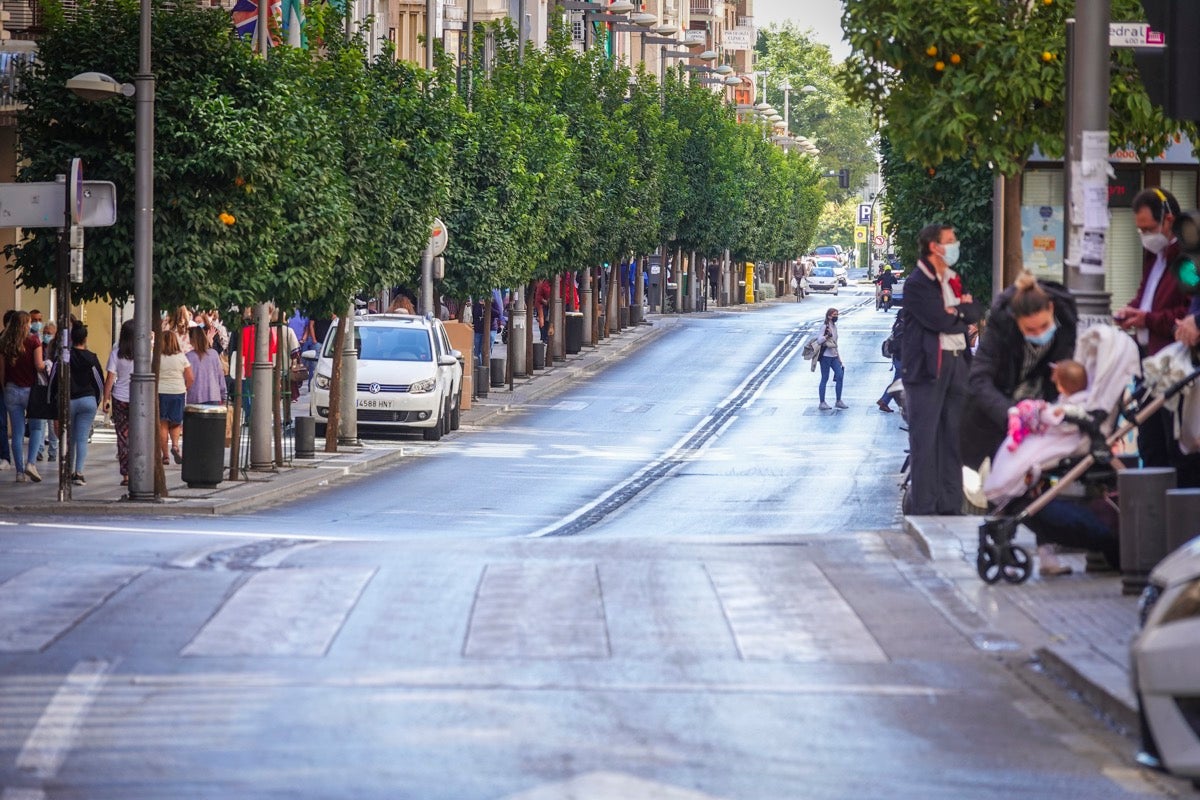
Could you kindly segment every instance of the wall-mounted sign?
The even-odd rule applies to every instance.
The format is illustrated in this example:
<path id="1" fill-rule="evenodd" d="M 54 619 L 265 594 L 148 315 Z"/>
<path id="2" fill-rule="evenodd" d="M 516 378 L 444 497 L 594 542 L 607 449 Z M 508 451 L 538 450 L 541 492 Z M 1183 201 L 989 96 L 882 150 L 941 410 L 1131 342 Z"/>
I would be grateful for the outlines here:
<path id="1" fill-rule="evenodd" d="M 724 33 L 722 43 L 722 49 L 729 51 L 748 51 L 753 50 L 756 43 L 757 33 L 756 29 L 749 27 L 737 27 L 730 30 L 727 29 Z"/>

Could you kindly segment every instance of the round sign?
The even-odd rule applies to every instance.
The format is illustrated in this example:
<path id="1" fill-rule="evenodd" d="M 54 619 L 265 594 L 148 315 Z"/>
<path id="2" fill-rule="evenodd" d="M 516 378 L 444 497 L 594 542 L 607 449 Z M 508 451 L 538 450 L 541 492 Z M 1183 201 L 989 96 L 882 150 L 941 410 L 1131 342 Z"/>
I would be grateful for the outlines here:
<path id="1" fill-rule="evenodd" d="M 882 235 L 876 235 L 873 240 L 875 246 L 880 247 L 884 245 L 886 241 Z"/>
<path id="2" fill-rule="evenodd" d="M 81 224 L 82 215 L 83 191 L 82 161 L 78 157 L 71 160 L 70 174 L 68 182 L 68 205 L 71 215 L 71 221 L 73 225 Z"/>
<path id="3" fill-rule="evenodd" d="M 432 248 L 432 255 L 436 257 L 444 252 L 448 243 L 448 231 L 446 226 L 439 218 L 435 218 L 431 230 L 430 244 Z"/>

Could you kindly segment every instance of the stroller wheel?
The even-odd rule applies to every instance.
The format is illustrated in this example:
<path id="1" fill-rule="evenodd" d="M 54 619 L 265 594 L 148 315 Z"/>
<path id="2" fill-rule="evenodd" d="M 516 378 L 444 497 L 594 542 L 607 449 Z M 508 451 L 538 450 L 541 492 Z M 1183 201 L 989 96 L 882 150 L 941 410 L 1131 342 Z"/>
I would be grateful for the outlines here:
<path id="1" fill-rule="evenodd" d="M 1032 570 L 1032 564 L 1028 552 L 1021 546 L 1013 545 L 1006 548 L 1004 555 L 1004 563 L 1002 571 L 1004 579 L 1010 584 L 1019 584 L 1024 582 L 1030 577 Z"/>
<path id="2" fill-rule="evenodd" d="M 1003 576 L 1000 561 L 1000 552 L 998 548 L 990 543 L 980 547 L 977 554 L 977 571 L 980 578 L 988 584 L 996 584 Z"/>

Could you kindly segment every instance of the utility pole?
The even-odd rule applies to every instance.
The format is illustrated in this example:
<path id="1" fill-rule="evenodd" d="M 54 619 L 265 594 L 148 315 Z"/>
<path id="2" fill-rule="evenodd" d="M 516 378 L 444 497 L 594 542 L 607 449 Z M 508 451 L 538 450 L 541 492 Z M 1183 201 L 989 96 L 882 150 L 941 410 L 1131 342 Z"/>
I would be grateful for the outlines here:
<path id="1" fill-rule="evenodd" d="M 1081 320 L 1092 322 L 1107 319 L 1111 313 L 1109 293 L 1105 291 L 1106 253 L 1109 226 L 1107 173 L 1109 156 L 1109 91 L 1110 71 L 1108 32 L 1111 13 L 1111 0 L 1078 0 L 1073 28 L 1073 46 L 1069 53 L 1069 124 L 1066 162 L 1071 190 L 1067 198 L 1068 248 L 1064 264 L 1064 278 L 1067 287 L 1076 298 Z"/>

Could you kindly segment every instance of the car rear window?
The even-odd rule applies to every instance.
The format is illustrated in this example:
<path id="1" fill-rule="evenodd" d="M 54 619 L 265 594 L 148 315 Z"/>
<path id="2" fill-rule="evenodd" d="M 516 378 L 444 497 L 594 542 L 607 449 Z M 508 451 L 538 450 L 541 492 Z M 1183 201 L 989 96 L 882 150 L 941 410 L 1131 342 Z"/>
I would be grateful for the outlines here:
<path id="1" fill-rule="evenodd" d="M 818 262 L 818 267 L 828 268 L 832 269 L 840 266 L 839 262 L 823 259 Z"/>
<path id="2" fill-rule="evenodd" d="M 821 255 L 838 255 L 838 251 L 834 247 L 830 246 L 822 246 L 815 249 L 814 253 Z"/>
<path id="3" fill-rule="evenodd" d="M 425 329 L 415 327 L 365 326 L 356 326 L 354 331 L 357 354 L 359 359 L 383 361 L 408 361 L 427 362 L 432 360 L 432 349 L 429 334 Z M 334 337 L 332 330 L 323 347 L 323 356 L 332 358 Z"/>

